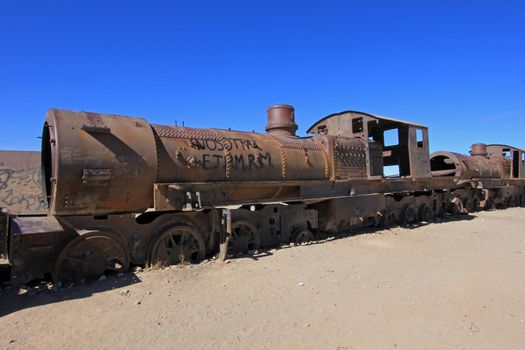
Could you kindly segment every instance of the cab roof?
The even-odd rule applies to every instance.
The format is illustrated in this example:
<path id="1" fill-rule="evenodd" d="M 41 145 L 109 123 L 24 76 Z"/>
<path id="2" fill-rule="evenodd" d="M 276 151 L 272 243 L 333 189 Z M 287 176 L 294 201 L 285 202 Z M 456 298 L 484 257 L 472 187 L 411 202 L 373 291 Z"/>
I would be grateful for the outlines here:
<path id="1" fill-rule="evenodd" d="M 319 120 L 310 127 L 307 131 L 307 133 L 314 134 L 316 133 L 315 130 L 318 125 L 329 120 L 329 119 L 333 119 L 341 117 L 348 114 L 354 114 L 361 115 L 368 118 L 375 119 L 385 125 L 390 124 L 394 127 L 401 124 L 414 126 L 420 128 L 427 128 L 426 126 L 419 124 L 411 122 L 383 116 L 376 115 L 364 112 L 357 111 L 351 110 L 347 110 L 345 111 L 339 112 L 331 114 Z"/>

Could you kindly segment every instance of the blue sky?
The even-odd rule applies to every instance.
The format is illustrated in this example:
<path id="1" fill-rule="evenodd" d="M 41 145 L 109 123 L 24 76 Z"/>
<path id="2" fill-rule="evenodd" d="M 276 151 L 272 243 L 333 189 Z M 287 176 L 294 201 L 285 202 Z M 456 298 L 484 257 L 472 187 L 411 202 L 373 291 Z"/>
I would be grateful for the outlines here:
<path id="1" fill-rule="evenodd" d="M 0 0 L 0 149 L 39 149 L 39 137 L 47 109 L 59 108 L 139 116 L 163 125 L 185 120 L 186 126 L 229 128 L 264 132 L 267 106 L 278 103 L 294 104 L 300 135 L 318 119 L 335 112 L 352 109 L 418 122 L 429 126 L 431 150 L 467 151 L 473 142 L 506 143 L 525 148 L 525 1 L 273 1 L 269 0 L 223 1 L 48 1 Z"/>

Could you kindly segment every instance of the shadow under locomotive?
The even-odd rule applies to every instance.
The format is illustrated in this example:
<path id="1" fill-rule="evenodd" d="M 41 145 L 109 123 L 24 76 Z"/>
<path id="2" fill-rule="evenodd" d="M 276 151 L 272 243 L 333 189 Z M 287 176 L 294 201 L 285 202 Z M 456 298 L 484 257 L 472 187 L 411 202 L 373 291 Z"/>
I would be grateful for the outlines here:
<path id="1" fill-rule="evenodd" d="M 93 281 L 83 284 L 74 285 L 70 284 L 59 288 L 53 285 L 46 280 L 33 281 L 24 286 L 8 286 L 0 287 L 0 317 L 2 317 L 21 310 L 64 301 L 87 298 L 99 293 L 105 292 L 111 290 L 121 290 L 122 295 L 125 296 L 130 292 L 124 288 L 141 282 L 140 278 L 135 274 L 130 272 L 118 277 L 115 275 L 109 276 L 102 281 Z"/>

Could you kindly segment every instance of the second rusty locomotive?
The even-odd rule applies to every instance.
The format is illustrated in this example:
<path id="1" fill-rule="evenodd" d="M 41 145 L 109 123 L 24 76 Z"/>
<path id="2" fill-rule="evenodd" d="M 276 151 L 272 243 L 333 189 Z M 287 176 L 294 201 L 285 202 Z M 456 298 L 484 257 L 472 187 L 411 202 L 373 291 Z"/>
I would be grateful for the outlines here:
<path id="1" fill-rule="evenodd" d="M 297 137 L 294 109 L 287 105 L 277 105 L 268 109 L 267 134 L 217 129 L 204 129 L 152 124 L 142 118 L 50 109 L 44 126 L 42 150 L 43 185 L 48 203 L 48 215 L 14 215 L 6 213 L 0 216 L 0 253 L 10 258 L 12 282 L 21 283 L 50 273 L 56 281 L 80 280 L 100 275 L 106 271 L 125 271 L 131 264 L 196 262 L 214 253 L 235 254 L 284 243 L 309 241 L 316 235 L 326 235 L 362 225 L 392 226 L 430 220 L 434 217 L 496 205 L 515 205 L 524 203 L 524 154 L 522 150 L 505 146 L 477 144 L 469 157 L 444 151 L 429 155 L 428 129 L 421 125 L 355 111 L 347 111 L 330 115 L 320 120 L 309 129 L 310 137 Z"/>

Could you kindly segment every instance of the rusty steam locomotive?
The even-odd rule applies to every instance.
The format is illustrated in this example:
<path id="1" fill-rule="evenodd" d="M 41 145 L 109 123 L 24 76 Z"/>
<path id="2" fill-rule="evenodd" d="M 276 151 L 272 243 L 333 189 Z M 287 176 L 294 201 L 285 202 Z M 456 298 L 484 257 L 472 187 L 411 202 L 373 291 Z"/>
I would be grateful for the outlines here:
<path id="1" fill-rule="evenodd" d="M 307 131 L 313 136 L 297 137 L 294 109 L 286 104 L 269 107 L 266 134 L 215 129 L 203 129 L 152 124 L 141 118 L 51 109 L 44 124 L 41 156 L 42 184 L 47 212 L 18 212 L 5 205 L 0 220 L 0 254 L 8 258 L 12 283 L 23 283 L 49 273 L 55 281 L 73 281 L 93 278 L 107 271 L 126 271 L 130 265 L 194 263 L 217 253 L 226 256 L 291 242 L 300 243 L 362 225 L 388 226 L 431 221 L 435 217 L 499 206 L 523 205 L 525 201 L 525 152 L 511 146 L 474 144 L 470 156 L 449 152 L 429 153 L 428 129 L 421 125 L 355 111 L 347 111 L 330 115 L 318 121 Z M 396 168 L 392 174 L 385 174 L 392 167 Z"/>

